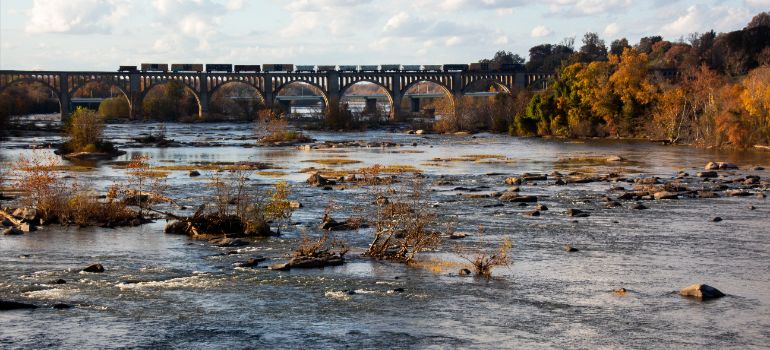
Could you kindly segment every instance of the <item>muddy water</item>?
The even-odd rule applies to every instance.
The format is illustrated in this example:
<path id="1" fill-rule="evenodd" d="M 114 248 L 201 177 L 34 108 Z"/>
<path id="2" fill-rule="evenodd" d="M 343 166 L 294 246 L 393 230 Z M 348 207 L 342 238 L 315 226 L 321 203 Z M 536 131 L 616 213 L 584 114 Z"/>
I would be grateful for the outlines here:
<path id="1" fill-rule="evenodd" d="M 407 135 L 378 131 L 362 133 L 310 133 L 317 140 L 395 141 L 399 147 L 365 147 L 306 150 L 253 147 L 250 124 L 167 125 L 168 137 L 200 147 L 152 148 L 136 146 L 129 138 L 153 132 L 158 125 L 110 125 L 106 133 L 129 151 L 121 160 L 137 154 L 150 155 L 157 165 L 179 165 L 205 161 L 255 161 L 271 163 L 280 174 L 252 175 L 253 187 L 284 180 L 293 184 L 293 198 L 303 203 L 282 237 L 262 240 L 234 254 L 201 241 L 163 234 L 164 221 L 136 228 L 109 229 L 48 227 L 29 235 L 0 237 L 0 298 L 35 303 L 38 310 L 0 312 L 0 348 L 18 349 L 35 348 L 456 348 L 764 348 L 770 343 L 770 201 L 756 197 L 644 201 L 650 210 L 632 210 L 626 201 L 621 208 L 605 209 L 599 197 L 618 185 L 604 182 L 556 186 L 550 180 L 521 186 L 522 194 L 534 194 L 550 209 L 537 218 L 521 215 L 533 209 L 486 198 L 466 198 L 456 187 L 504 190 L 503 178 L 525 172 L 619 172 L 630 178 L 645 176 L 673 177 L 681 169 L 693 174 L 709 160 L 729 161 L 746 169 L 758 165 L 770 167 L 768 153 L 724 153 L 638 142 L 571 142 L 490 135 L 464 136 Z M 441 270 L 409 267 L 364 259 L 357 254 L 366 248 L 371 232 L 365 229 L 337 234 L 354 248 L 347 265 L 319 270 L 281 272 L 233 267 L 233 263 L 258 254 L 269 258 L 268 263 L 282 261 L 303 232 L 314 236 L 325 207 L 332 201 L 340 218 L 350 214 L 354 206 L 372 200 L 365 188 L 325 191 L 304 185 L 303 167 L 328 167 L 307 161 L 321 158 L 349 158 L 362 163 L 332 168 L 351 169 L 374 164 L 411 165 L 420 168 L 433 184 L 430 200 L 446 221 L 455 221 L 459 231 L 473 233 L 482 224 L 486 234 L 444 243 L 440 249 L 423 257 L 459 262 L 458 251 L 466 255 L 494 249 L 506 237 L 514 242 L 512 267 L 496 269 L 491 280 L 457 276 L 458 264 Z M 185 170 L 169 174 L 170 195 L 193 207 L 208 190 L 204 180 L 189 178 Z M 0 153 L 3 162 L 28 153 L 28 143 L 57 142 L 57 136 L 42 135 L 5 138 Z M 680 298 L 675 291 L 693 283 L 708 283 L 729 295 L 707 303 Z M 72 175 L 97 187 L 125 178 L 123 171 L 106 164 Z M 564 159 L 618 155 L 630 161 L 616 165 L 575 163 Z M 98 261 L 108 270 L 103 275 L 78 272 L 81 268 Z M 480 161 L 436 161 L 481 153 L 491 157 Z M 592 214 L 585 218 L 565 217 L 566 208 L 579 208 Z M 743 170 L 726 174 L 727 178 L 754 173 L 767 180 L 770 172 Z M 63 311 L 49 307 L 57 302 L 74 306 Z M 563 252 L 562 245 L 573 244 L 580 252 Z M 614 296 L 612 289 L 626 287 L 626 296 Z M 48 283 L 60 278 L 68 282 L 59 286 Z M 723 222 L 710 222 L 717 215 Z"/>

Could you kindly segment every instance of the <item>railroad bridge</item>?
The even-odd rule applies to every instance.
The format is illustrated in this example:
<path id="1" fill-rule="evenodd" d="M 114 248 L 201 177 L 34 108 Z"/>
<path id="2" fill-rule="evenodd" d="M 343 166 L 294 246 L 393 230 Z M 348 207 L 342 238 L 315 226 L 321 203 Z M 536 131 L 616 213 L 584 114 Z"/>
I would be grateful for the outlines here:
<path id="1" fill-rule="evenodd" d="M 281 102 L 278 97 L 280 91 L 291 83 L 304 83 L 316 87 L 320 92 L 325 106 L 329 106 L 330 101 L 338 101 L 350 87 L 357 83 L 365 82 L 378 85 L 386 91 L 391 110 L 391 119 L 397 120 L 405 112 L 401 110 L 401 102 L 410 88 L 421 82 L 431 82 L 437 84 L 453 102 L 465 95 L 471 94 L 471 89 L 479 83 L 494 84 L 503 92 L 526 88 L 538 90 L 545 87 L 551 75 L 542 73 L 494 71 L 434 72 L 421 71 L 377 72 L 343 72 L 339 71 L 319 72 L 219 73 L 202 72 L 198 73 L 174 72 L 101 72 L 71 71 L 30 71 L 0 70 L 0 92 L 18 82 L 40 82 L 57 94 L 63 120 L 72 112 L 73 93 L 91 82 L 97 82 L 119 89 L 128 101 L 131 118 L 142 116 L 142 102 L 149 91 L 155 86 L 173 81 L 183 84 L 196 98 L 198 104 L 199 118 L 208 113 L 210 97 L 221 87 L 234 82 L 246 84 L 255 88 L 267 107 L 278 106 Z"/>

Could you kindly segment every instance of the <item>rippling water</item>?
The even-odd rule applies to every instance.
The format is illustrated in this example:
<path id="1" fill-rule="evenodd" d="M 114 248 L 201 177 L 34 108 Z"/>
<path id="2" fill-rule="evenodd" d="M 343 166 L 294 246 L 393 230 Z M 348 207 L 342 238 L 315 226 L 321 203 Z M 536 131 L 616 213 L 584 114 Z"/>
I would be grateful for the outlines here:
<path id="1" fill-rule="evenodd" d="M 523 184 L 521 193 L 538 195 L 550 209 L 538 217 L 523 216 L 530 209 L 512 204 L 490 208 L 497 200 L 459 197 L 455 187 L 489 186 L 489 190 L 502 190 L 504 177 L 525 172 L 567 172 L 578 168 L 557 162 L 560 158 L 619 155 L 631 161 L 618 166 L 592 165 L 595 173 L 622 172 L 631 177 L 652 175 L 671 179 L 680 169 L 694 173 L 710 160 L 730 161 L 745 169 L 755 165 L 770 166 L 768 153 L 710 151 L 637 142 L 592 141 L 581 143 L 491 135 L 463 136 L 409 135 L 377 131 L 362 133 L 310 133 L 317 140 L 393 141 L 403 146 L 301 151 L 291 148 L 245 148 L 253 142 L 250 124 L 168 124 L 168 137 L 202 146 L 164 149 L 131 146 L 123 160 L 135 154 L 149 154 L 156 163 L 184 164 L 202 161 L 258 161 L 274 163 L 285 176 L 252 176 L 254 184 L 287 180 L 293 184 L 293 197 L 305 206 L 292 217 L 296 223 L 282 237 L 265 239 L 234 254 L 201 241 L 163 234 L 164 221 L 140 227 L 115 229 L 50 227 L 24 236 L 0 236 L 0 299 L 31 302 L 44 307 L 29 311 L 0 312 L 0 348 L 16 349 L 39 348 L 463 348 L 765 348 L 770 342 L 770 202 L 754 197 L 645 202 L 651 209 L 639 211 L 624 207 L 605 209 L 598 197 L 615 184 L 601 183 L 563 186 Z M 329 200 L 341 208 L 336 215 L 344 217 L 353 205 L 369 200 L 364 189 L 322 191 L 306 186 L 300 169 L 315 165 L 304 161 L 324 157 L 343 157 L 363 161 L 341 169 L 376 164 L 411 164 L 424 170 L 429 180 L 451 181 L 451 185 L 436 185 L 430 196 L 440 212 L 458 223 L 459 231 L 473 232 L 483 224 L 487 233 L 448 243 L 426 256 L 460 262 L 455 252 L 492 250 L 507 236 L 515 243 L 512 267 L 495 270 L 493 280 L 458 277 L 454 268 L 440 272 L 365 259 L 359 255 L 369 242 L 370 230 L 338 233 L 354 247 L 347 265 L 319 270 L 279 272 L 256 268 L 233 268 L 233 263 L 258 254 L 269 258 L 268 263 L 282 261 L 304 231 L 312 236 Z M 171 195 L 192 206 L 206 190 L 205 181 L 193 180 L 181 171 L 170 174 Z M 2 141 L 0 160 L 8 161 L 28 152 L 28 145 L 59 141 L 58 135 L 12 137 Z M 708 283 L 729 295 L 706 303 L 681 298 L 675 291 L 693 283 Z M 155 131 L 155 124 L 108 125 L 107 137 L 129 147 L 131 138 Z M 103 164 L 93 171 L 74 175 L 99 187 L 124 177 L 122 171 Z M 490 153 L 508 158 L 502 162 L 435 162 L 431 159 Z M 103 275 L 77 272 L 97 261 L 107 268 Z M 567 218 L 565 208 L 579 208 L 592 213 L 588 218 Z M 580 253 L 566 253 L 561 248 L 565 243 L 580 248 Z M 611 292 L 621 286 L 630 292 L 621 298 Z M 60 311 L 47 306 L 67 303 L 74 307 Z M 768 179 L 770 171 L 743 171 Z M 57 286 L 49 283 L 61 278 L 68 282 Z M 720 223 L 709 221 L 715 215 L 725 219 Z"/>

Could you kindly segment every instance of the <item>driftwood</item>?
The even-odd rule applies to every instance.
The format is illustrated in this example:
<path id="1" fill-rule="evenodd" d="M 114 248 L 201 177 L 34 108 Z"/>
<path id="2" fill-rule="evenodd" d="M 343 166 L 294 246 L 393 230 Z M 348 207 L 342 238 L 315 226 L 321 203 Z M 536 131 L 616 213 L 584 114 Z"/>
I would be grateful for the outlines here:
<path id="1" fill-rule="evenodd" d="M 22 221 L 15 218 L 13 215 L 9 214 L 3 210 L 0 210 L 0 217 L 3 217 L 8 220 L 16 226 L 20 226 L 22 223 Z"/>

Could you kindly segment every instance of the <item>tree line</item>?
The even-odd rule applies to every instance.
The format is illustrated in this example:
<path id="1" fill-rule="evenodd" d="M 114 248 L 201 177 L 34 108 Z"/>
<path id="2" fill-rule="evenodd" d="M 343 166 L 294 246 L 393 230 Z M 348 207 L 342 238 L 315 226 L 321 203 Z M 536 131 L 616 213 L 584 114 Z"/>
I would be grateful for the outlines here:
<path id="1" fill-rule="evenodd" d="M 743 148 L 770 142 L 770 13 L 759 13 L 744 29 L 726 33 L 693 33 L 685 40 L 670 42 L 659 36 L 644 37 L 632 47 L 626 39 L 615 40 L 609 46 L 595 33 L 586 33 L 578 50 L 574 50 L 574 39 L 567 39 L 556 45 L 545 44 L 531 47 L 529 60 L 525 65 L 528 70 L 556 74 L 544 91 L 533 94 L 522 92 L 500 95 L 492 99 L 487 113 L 471 124 L 474 128 L 508 132 L 520 136 L 605 137 L 643 137 L 697 145 Z M 500 50 L 491 61 L 502 63 L 522 63 L 521 56 Z M 462 112 L 471 101 L 458 101 L 455 119 L 467 118 L 474 112 Z"/>

